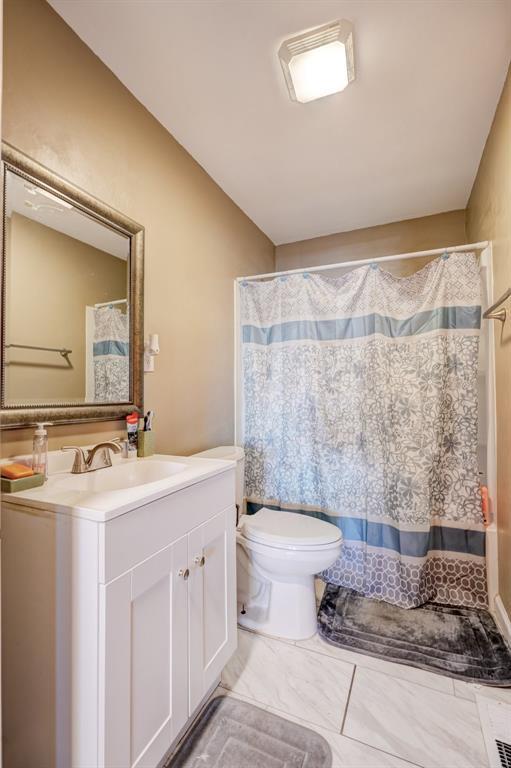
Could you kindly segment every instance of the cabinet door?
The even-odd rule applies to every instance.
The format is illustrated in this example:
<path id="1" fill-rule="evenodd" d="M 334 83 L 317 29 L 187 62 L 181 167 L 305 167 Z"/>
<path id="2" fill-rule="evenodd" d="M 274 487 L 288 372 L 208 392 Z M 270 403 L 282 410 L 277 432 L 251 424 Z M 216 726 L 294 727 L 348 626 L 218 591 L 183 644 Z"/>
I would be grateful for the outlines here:
<path id="1" fill-rule="evenodd" d="M 187 538 L 183 537 L 172 545 L 153 555 L 129 572 L 100 588 L 100 645 L 101 649 L 100 678 L 101 701 L 100 712 L 100 746 L 99 765 L 108 768 L 155 768 L 187 718 L 187 582 L 178 572 L 187 568 Z"/>
<path id="2" fill-rule="evenodd" d="M 235 513 L 233 507 L 217 515 L 190 533 L 189 538 L 190 577 L 189 586 L 189 639 L 190 645 L 189 658 L 189 713 L 192 713 L 204 695 L 218 677 L 236 648 L 236 584 L 235 561 Z"/>

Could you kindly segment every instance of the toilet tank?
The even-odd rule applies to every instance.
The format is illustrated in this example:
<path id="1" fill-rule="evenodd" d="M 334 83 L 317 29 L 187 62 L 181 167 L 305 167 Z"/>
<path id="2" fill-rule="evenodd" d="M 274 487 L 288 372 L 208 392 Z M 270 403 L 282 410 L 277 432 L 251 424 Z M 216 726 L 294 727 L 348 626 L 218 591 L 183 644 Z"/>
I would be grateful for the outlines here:
<path id="1" fill-rule="evenodd" d="M 240 512 L 243 513 L 244 485 L 244 449 L 238 446 L 220 446 L 194 454 L 195 457 L 208 458 L 236 461 L 236 503 Z"/>

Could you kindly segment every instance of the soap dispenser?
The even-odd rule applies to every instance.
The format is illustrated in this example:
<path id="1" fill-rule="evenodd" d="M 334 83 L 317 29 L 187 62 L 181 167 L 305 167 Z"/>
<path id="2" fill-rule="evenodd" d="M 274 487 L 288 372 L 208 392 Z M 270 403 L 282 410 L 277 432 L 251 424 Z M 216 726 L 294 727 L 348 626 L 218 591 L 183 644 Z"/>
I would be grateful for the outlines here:
<path id="1" fill-rule="evenodd" d="M 52 425 L 52 422 L 38 422 L 36 425 L 33 441 L 33 445 L 32 468 L 35 473 L 43 475 L 46 481 L 48 474 L 48 438 L 46 426 Z"/>

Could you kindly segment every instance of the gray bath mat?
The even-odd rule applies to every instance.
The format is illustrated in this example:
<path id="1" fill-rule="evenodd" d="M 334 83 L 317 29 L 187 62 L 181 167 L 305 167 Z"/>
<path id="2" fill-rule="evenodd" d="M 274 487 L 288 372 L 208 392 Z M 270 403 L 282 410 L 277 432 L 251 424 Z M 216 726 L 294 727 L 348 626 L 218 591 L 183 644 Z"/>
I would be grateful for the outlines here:
<path id="1" fill-rule="evenodd" d="M 210 702 L 170 762 L 167 768 L 256 768 L 331 768 L 332 762 L 331 750 L 323 737 L 313 731 L 234 698 L 220 696 Z"/>
<path id="2" fill-rule="evenodd" d="M 488 611 L 430 603 L 415 609 L 405 609 L 365 597 L 349 589 L 328 584 L 325 590 L 318 613 L 318 632 L 328 642 L 337 646 L 394 662 L 406 664 L 447 675 L 462 680 L 503 687 L 511 686 L 511 654 Z"/>

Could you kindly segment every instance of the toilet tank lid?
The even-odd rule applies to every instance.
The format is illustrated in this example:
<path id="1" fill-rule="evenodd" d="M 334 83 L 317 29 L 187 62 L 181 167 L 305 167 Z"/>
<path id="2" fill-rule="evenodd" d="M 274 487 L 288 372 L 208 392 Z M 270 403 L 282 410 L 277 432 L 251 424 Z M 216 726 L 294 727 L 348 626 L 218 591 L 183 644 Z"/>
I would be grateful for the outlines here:
<path id="1" fill-rule="evenodd" d="M 276 546 L 291 546 L 295 547 L 331 544 L 341 539 L 341 532 L 334 524 L 301 513 L 273 510 L 263 507 L 253 515 L 243 515 L 242 520 L 243 533 L 248 539 L 258 542 Z"/>
<path id="2" fill-rule="evenodd" d="M 244 450 L 242 447 L 230 445 L 231 446 L 219 446 L 194 454 L 194 456 L 205 458 L 220 459 L 235 461 L 238 461 L 244 458 Z"/>

